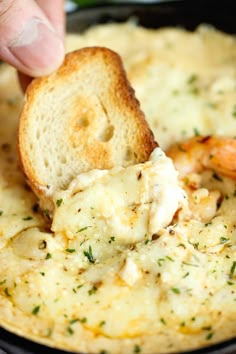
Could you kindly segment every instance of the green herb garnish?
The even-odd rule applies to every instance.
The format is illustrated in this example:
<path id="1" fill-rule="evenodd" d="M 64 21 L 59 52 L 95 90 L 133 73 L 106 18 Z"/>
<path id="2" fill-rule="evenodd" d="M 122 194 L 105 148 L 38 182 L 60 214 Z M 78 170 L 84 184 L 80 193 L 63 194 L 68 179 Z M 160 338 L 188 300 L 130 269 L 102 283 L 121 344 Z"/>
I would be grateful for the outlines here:
<path id="1" fill-rule="evenodd" d="M 49 259 L 52 258 L 52 254 L 51 253 L 47 253 L 45 259 Z"/>
<path id="2" fill-rule="evenodd" d="M 95 260 L 92 253 L 92 248 L 90 244 L 88 251 L 84 251 L 84 255 L 86 256 L 90 263 L 95 263 Z"/>
<path id="3" fill-rule="evenodd" d="M 57 200 L 56 203 L 57 207 L 60 207 L 63 201 L 63 199 L 61 198 Z"/>
<path id="4" fill-rule="evenodd" d="M 231 277 L 235 276 L 234 275 L 234 273 L 236 269 L 236 261 L 234 261 L 231 267 L 230 272 Z"/>
<path id="5" fill-rule="evenodd" d="M 33 316 L 34 315 L 37 315 L 40 309 L 40 305 L 36 306 L 35 306 L 32 311 Z"/>
<path id="6" fill-rule="evenodd" d="M 93 226 L 87 226 L 85 227 L 84 227 L 78 230 L 77 233 L 79 233 L 86 230 L 91 227 Z"/>
<path id="7" fill-rule="evenodd" d="M 201 135 L 198 129 L 197 128 L 193 128 L 194 134 L 196 136 L 200 136 Z"/>
<path id="8" fill-rule="evenodd" d="M 91 295 L 95 294 L 97 290 L 97 287 L 93 286 L 89 291 L 88 289 L 88 294 Z"/>
<path id="9" fill-rule="evenodd" d="M 67 248 L 65 251 L 69 253 L 73 253 L 77 250 L 73 249 Z"/>
<path id="10" fill-rule="evenodd" d="M 180 290 L 177 288 L 171 288 L 172 292 L 176 294 L 180 294 Z"/>
<path id="11" fill-rule="evenodd" d="M 220 243 L 224 244 L 228 242 L 229 240 L 229 239 L 224 237 L 220 237 Z"/>
<path id="12" fill-rule="evenodd" d="M 26 216 L 28 217 L 24 217 L 22 220 L 26 221 L 31 220 L 34 218 L 31 216 Z"/>
<path id="13" fill-rule="evenodd" d="M 134 347 L 134 351 L 132 352 L 137 353 L 141 353 L 141 347 L 140 346 L 136 344 Z"/>

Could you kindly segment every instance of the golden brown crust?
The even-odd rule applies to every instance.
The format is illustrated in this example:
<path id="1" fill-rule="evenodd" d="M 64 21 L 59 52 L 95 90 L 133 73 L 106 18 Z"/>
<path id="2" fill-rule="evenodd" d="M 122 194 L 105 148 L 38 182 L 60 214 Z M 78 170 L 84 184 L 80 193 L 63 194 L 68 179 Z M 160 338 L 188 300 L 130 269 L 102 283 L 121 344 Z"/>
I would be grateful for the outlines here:
<path id="1" fill-rule="evenodd" d="M 117 165 L 127 165 L 146 161 L 157 144 L 141 110 L 139 102 L 135 97 L 134 92 L 127 79 L 121 59 L 118 54 L 109 49 L 101 47 L 89 47 L 67 54 L 63 64 L 57 71 L 46 77 L 34 79 L 26 91 L 25 102 L 20 119 L 18 141 L 20 158 L 23 169 L 29 183 L 32 188 L 40 198 L 50 199 L 50 192 L 66 187 L 72 178 L 78 174 L 95 168 L 104 169 L 109 169 Z M 59 180 L 56 175 L 50 176 L 39 168 L 39 162 L 47 152 L 47 144 L 59 144 L 62 151 L 67 146 L 64 153 L 71 156 L 63 167 L 63 172 L 65 176 L 68 168 L 68 175 Z M 31 136 L 38 129 L 41 135 L 44 134 L 40 126 L 46 124 L 43 120 L 46 114 L 48 120 L 46 129 L 52 141 L 43 141 L 41 149 L 36 146 L 41 141 Z M 51 158 L 56 166 L 61 158 L 52 154 Z M 61 128 L 63 133 L 61 137 L 58 132 Z M 51 105 L 47 108 L 48 101 Z"/>

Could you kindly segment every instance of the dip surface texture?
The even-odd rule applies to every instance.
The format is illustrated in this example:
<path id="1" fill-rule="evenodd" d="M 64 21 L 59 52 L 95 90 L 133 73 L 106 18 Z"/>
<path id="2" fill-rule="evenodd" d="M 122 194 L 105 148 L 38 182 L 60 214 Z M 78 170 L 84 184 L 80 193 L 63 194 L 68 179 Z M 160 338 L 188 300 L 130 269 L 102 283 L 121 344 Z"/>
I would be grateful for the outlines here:
<path id="1" fill-rule="evenodd" d="M 193 171 L 181 177 L 176 172 L 171 161 L 160 149 L 156 149 L 148 162 L 123 169 L 119 168 L 109 171 L 93 171 L 79 176 L 67 189 L 54 196 L 55 214 L 51 224 L 46 210 L 41 211 L 36 198 L 27 186 L 16 157 L 17 125 L 23 99 L 17 84 L 16 72 L 5 64 L 0 66 L 0 293 L 0 323 L 2 327 L 36 341 L 51 346 L 77 352 L 126 354 L 131 353 L 164 353 L 194 349 L 234 337 L 236 333 L 236 182 L 211 170 Z M 173 144 L 195 135 L 220 135 L 234 137 L 236 130 L 236 43 L 234 38 L 209 27 L 201 26 L 193 33 L 180 29 L 147 30 L 130 23 L 117 25 L 113 24 L 94 27 L 82 35 L 68 35 L 67 50 L 94 45 L 106 46 L 118 52 L 123 59 L 128 76 L 148 121 L 161 148 L 165 151 Z"/>

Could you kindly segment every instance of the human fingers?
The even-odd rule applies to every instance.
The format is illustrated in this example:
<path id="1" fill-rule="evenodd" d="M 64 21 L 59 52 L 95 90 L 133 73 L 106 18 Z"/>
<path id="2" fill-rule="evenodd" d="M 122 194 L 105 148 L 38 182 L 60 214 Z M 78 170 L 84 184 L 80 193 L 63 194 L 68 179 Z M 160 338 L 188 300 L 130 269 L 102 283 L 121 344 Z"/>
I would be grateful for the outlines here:
<path id="1" fill-rule="evenodd" d="M 57 33 L 62 39 L 64 42 L 65 26 L 65 17 L 64 4 L 64 0 L 47 1 L 43 0 L 36 0 L 36 1 L 38 5 L 47 17 L 56 31 Z M 22 73 L 18 72 L 18 76 L 21 87 L 23 91 L 25 91 L 27 87 L 32 80 L 32 78 Z"/>
<path id="2" fill-rule="evenodd" d="M 56 0 L 52 1 L 42 0 L 36 0 L 36 1 L 38 5 L 42 10 L 45 14 L 60 37 L 64 40 L 65 24 L 65 16 L 64 5 L 65 1 L 63 0 Z"/>
<path id="3" fill-rule="evenodd" d="M 25 92 L 28 86 L 32 80 L 33 78 L 29 76 L 18 71 L 18 78 L 20 85 L 21 88 L 23 92 Z"/>
<path id="4" fill-rule="evenodd" d="M 63 41 L 54 28 L 47 16 L 35 1 L 29 0 L 0 0 L 0 58 L 14 66 L 20 71 L 32 77 L 46 75 L 61 65 L 64 57 L 64 48 Z"/>

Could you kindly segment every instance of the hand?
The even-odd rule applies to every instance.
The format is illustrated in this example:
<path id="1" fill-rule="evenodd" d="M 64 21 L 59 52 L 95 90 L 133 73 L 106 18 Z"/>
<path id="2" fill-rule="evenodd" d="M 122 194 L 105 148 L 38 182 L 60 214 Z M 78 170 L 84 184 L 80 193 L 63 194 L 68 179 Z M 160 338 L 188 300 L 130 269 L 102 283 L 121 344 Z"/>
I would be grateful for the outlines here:
<path id="1" fill-rule="evenodd" d="M 34 77 L 46 75 L 59 67 L 63 60 L 64 56 L 64 43 L 63 39 L 64 35 L 65 18 L 64 13 L 64 0 L 0 0 L 0 59 L 10 64 L 20 71 L 21 84 L 25 87 L 30 80 L 29 77 Z"/>

